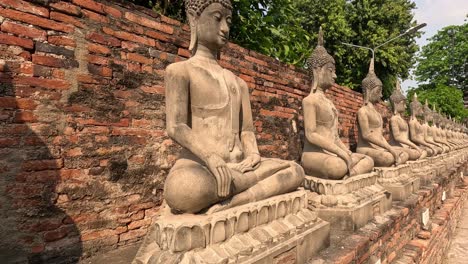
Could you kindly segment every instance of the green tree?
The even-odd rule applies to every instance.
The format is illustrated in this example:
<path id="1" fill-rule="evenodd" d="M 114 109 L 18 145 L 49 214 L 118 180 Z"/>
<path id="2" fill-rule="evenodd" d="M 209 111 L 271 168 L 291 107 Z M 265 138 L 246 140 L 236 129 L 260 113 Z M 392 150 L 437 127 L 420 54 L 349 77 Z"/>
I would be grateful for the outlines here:
<path id="1" fill-rule="evenodd" d="M 284 62 L 302 66 L 310 55 L 316 44 L 316 36 L 319 27 L 324 26 L 326 47 L 336 60 L 337 66 L 338 83 L 351 87 L 359 90 L 361 81 L 367 73 L 370 56 L 368 51 L 350 48 L 341 44 L 341 41 L 365 46 L 374 47 L 414 26 L 412 11 L 416 5 L 410 0 L 259 0 L 232 0 L 234 8 L 233 19 L 231 30 L 231 40 L 245 47 L 279 59 Z M 408 77 L 408 73 L 414 62 L 413 56 L 418 49 L 414 39 L 419 34 L 412 34 L 399 39 L 384 46 L 376 51 L 376 71 L 384 84 L 384 98 L 388 98 L 393 90 L 396 75 L 404 78 Z M 177 18 L 183 17 L 182 6 L 183 0 L 156 0 L 148 3 L 161 13 Z M 144 0 L 130 0 L 144 2 Z"/>
<path id="2" fill-rule="evenodd" d="M 429 83 L 439 85 L 451 86 L 463 91 L 467 91 L 468 82 L 467 78 L 468 63 L 467 65 L 468 43 L 468 23 L 458 26 L 456 25 L 448 26 L 437 32 L 434 36 L 429 39 L 429 43 L 422 48 L 422 53 L 417 57 L 418 65 L 414 73 L 418 83 Z"/>
<path id="3" fill-rule="evenodd" d="M 374 47 L 398 35 L 417 24 L 412 22 L 413 18 L 412 10 L 416 7 L 413 1 L 407 0 L 331 0 L 327 1 L 315 0 L 297 0 L 297 9 L 301 11 L 304 28 L 315 35 L 320 25 L 324 28 L 325 34 L 326 47 L 336 59 L 338 77 L 337 82 L 355 89 L 360 89 L 361 80 L 367 75 L 370 58 L 370 52 L 366 50 L 351 48 L 343 45 L 341 42 L 345 42 L 368 47 Z M 388 98 L 394 89 L 394 84 L 397 76 L 404 78 L 408 77 L 409 70 L 414 64 L 414 56 L 418 49 L 414 39 L 420 34 L 418 33 L 405 36 L 387 44 L 376 51 L 376 73 L 384 84 L 384 98 Z"/>
<path id="4" fill-rule="evenodd" d="M 413 98 L 413 93 L 417 93 L 418 99 L 421 103 L 425 104 L 425 100 L 427 100 L 432 109 L 433 106 L 441 110 L 444 114 L 452 116 L 458 120 L 462 120 L 468 117 L 468 110 L 464 108 L 463 96 L 463 92 L 455 87 L 449 86 L 442 84 L 434 85 L 436 84 L 430 84 L 426 85 L 423 85 L 415 89 L 410 89 L 408 92 L 408 98 Z M 410 102 L 410 99 L 407 101 Z"/>

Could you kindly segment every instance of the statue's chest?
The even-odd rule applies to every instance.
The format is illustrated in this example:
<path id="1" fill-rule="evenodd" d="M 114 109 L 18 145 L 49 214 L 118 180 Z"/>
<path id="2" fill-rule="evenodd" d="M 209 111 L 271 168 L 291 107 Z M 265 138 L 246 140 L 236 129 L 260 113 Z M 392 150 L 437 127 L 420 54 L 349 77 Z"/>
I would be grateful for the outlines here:
<path id="1" fill-rule="evenodd" d="M 380 113 L 378 113 L 375 109 L 371 109 L 367 112 L 369 112 L 368 116 L 369 124 L 370 126 L 375 127 L 381 127 L 383 122 Z"/>
<path id="2" fill-rule="evenodd" d="M 404 119 L 400 118 L 399 120 L 398 118 L 398 122 L 399 130 L 402 132 L 407 132 L 408 130 L 408 125 Z"/>
<path id="3" fill-rule="evenodd" d="M 192 107 L 203 109 L 221 109 L 231 105 L 231 106 L 240 105 L 240 88 L 233 75 L 228 73 L 223 70 L 213 71 L 208 71 L 202 68 L 194 68 L 191 73 L 192 76 L 190 84 L 190 98 Z"/>
<path id="4" fill-rule="evenodd" d="M 317 108 L 317 118 L 316 116 L 317 123 L 324 125 L 333 125 L 337 120 L 338 116 L 338 112 L 336 108 L 328 99 L 324 99 L 322 104 L 319 104 Z"/>

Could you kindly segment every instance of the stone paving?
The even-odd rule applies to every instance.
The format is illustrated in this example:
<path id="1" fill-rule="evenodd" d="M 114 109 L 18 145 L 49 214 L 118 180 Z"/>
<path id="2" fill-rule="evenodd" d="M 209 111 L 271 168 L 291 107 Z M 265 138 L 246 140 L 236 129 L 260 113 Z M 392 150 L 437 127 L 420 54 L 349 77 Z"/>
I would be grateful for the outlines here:
<path id="1" fill-rule="evenodd" d="M 466 201 L 463 210 L 461 218 L 459 222 L 450 246 L 445 263 L 446 264 L 468 264 L 468 201 Z"/>

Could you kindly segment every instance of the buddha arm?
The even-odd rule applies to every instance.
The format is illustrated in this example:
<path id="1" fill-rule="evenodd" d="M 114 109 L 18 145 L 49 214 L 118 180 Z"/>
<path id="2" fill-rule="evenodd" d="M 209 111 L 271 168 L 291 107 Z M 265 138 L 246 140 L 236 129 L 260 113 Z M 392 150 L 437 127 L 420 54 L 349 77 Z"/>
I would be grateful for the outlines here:
<path id="1" fill-rule="evenodd" d="M 405 138 L 399 128 L 398 120 L 395 118 L 391 118 L 390 122 L 391 126 L 391 130 L 394 138 L 396 141 L 409 146 L 412 148 L 416 149 L 420 149 L 415 144 L 408 139 Z"/>
<path id="2" fill-rule="evenodd" d="M 313 104 L 303 101 L 305 131 L 306 140 L 312 144 L 337 155 L 345 161 L 349 160 L 349 156 L 346 151 L 341 148 L 334 142 L 328 139 L 317 133 L 316 120 L 316 112 L 315 107 Z"/>
<path id="3" fill-rule="evenodd" d="M 395 153 L 391 146 L 388 143 L 383 136 L 384 135 L 376 135 L 373 132 L 369 127 L 369 121 L 367 115 L 367 114 L 360 110 L 357 115 L 358 117 L 358 123 L 360 127 L 362 135 L 362 138 L 367 141 L 385 149 L 392 153 L 392 154 Z"/>
<path id="4" fill-rule="evenodd" d="M 190 150 L 195 155 L 204 161 L 208 158 L 209 154 L 206 147 L 201 145 L 188 124 L 188 117 L 190 105 L 189 104 L 189 82 L 187 79 L 185 70 L 182 65 L 172 64 L 167 67 L 165 78 L 166 104 L 166 123 L 168 135 L 182 146 Z"/>
<path id="5" fill-rule="evenodd" d="M 247 156 L 252 154 L 259 155 L 259 153 L 254 131 L 255 131 L 255 126 L 254 128 L 250 102 L 248 86 L 242 79 L 238 78 L 238 82 L 239 82 L 242 93 L 241 110 L 241 115 L 240 119 L 241 125 L 241 141 Z"/>

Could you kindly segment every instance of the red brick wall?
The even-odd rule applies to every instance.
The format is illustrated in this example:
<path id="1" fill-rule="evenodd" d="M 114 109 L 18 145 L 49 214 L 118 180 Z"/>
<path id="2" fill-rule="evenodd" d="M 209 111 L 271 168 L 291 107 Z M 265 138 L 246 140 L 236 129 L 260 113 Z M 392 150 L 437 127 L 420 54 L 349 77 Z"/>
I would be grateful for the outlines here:
<path id="1" fill-rule="evenodd" d="M 0 187 L 0 259 L 29 258 L 32 263 L 48 262 L 58 256 L 78 257 L 140 240 L 144 235 L 161 202 L 164 180 L 180 148 L 165 134 L 164 70 L 167 65 L 188 58 L 189 28 L 177 21 L 155 14 L 149 10 L 123 4 L 111 4 L 107 1 L 97 2 L 89 0 L 55 1 L 37 0 L 28 2 L 19 0 L 0 0 Z M 222 55 L 220 63 L 245 80 L 251 89 L 251 98 L 260 151 L 265 156 L 298 160 L 302 149 L 303 130 L 301 100 L 309 91 L 309 80 L 305 71 L 285 64 L 230 43 Z M 347 88 L 336 86 L 327 93 L 340 111 L 341 136 L 344 142 L 354 145 L 356 136 L 355 114 L 362 102 L 361 95 Z M 383 113 L 387 116 L 386 108 L 381 106 Z"/>

